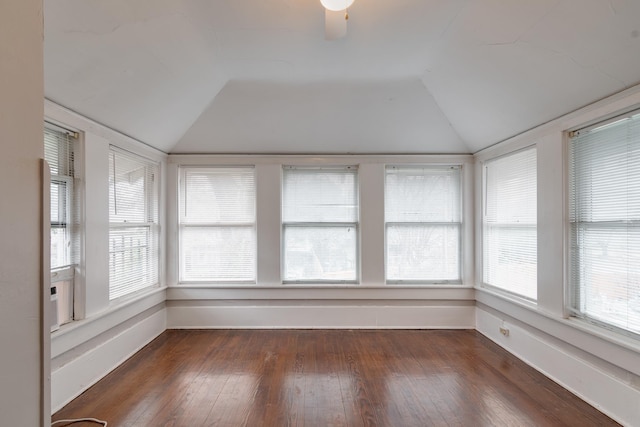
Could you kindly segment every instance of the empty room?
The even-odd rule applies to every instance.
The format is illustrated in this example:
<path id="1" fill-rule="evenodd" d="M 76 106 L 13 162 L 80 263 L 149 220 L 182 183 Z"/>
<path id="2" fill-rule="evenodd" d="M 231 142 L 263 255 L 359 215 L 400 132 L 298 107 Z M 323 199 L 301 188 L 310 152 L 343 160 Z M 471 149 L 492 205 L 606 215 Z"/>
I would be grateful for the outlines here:
<path id="1" fill-rule="evenodd" d="M 3 1 L 0 10 L 1 233 L 0 280 L 0 426 L 23 426 L 640 426 L 640 3 L 636 0 L 114 0 Z"/>

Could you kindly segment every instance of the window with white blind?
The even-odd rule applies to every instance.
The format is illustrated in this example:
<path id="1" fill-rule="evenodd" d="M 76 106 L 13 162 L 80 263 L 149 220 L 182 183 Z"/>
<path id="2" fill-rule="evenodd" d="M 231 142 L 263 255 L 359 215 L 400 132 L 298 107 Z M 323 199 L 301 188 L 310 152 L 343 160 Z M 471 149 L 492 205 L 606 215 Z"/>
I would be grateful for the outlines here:
<path id="1" fill-rule="evenodd" d="M 601 325 L 640 335 L 640 112 L 636 112 L 587 128 L 572 133 L 569 142 L 569 165 L 570 169 L 569 186 L 570 251 L 569 307 L 575 316 L 582 317 Z"/>
<path id="2" fill-rule="evenodd" d="M 312 168 L 285 166 L 283 173 L 282 215 L 283 227 L 283 281 L 293 283 L 356 283 L 358 279 L 358 190 L 356 167 L 333 167 Z"/>
<path id="3" fill-rule="evenodd" d="M 488 161 L 484 165 L 483 230 L 483 283 L 532 300 L 537 300 L 537 192 L 536 149 L 534 147 L 519 151 Z"/>
<path id="4" fill-rule="evenodd" d="M 58 302 L 57 319 L 57 324 L 61 325 L 74 320 L 74 287 L 75 267 L 78 263 L 80 256 L 80 220 L 79 195 L 77 190 L 75 169 L 77 134 L 73 132 L 49 123 L 45 123 L 44 132 L 44 156 L 50 168 L 51 177 L 50 182 L 50 251 L 51 285 L 55 290 L 55 295 Z"/>
<path id="5" fill-rule="evenodd" d="M 74 142 L 75 138 L 74 133 L 45 123 L 44 136 L 44 145 L 45 159 L 49 164 L 51 175 L 50 187 L 51 207 L 51 268 L 55 269 L 69 266 L 77 262 L 78 250 L 77 228 L 73 225 L 77 223 L 77 214 L 74 180 Z"/>
<path id="6" fill-rule="evenodd" d="M 159 257 L 158 193 L 159 189 L 158 164 L 145 158 L 111 147 L 109 154 L 109 294 L 110 300 L 123 296 L 158 283 Z"/>
<path id="7" fill-rule="evenodd" d="M 179 215 L 180 231 L 180 258 L 179 269 L 181 282 L 256 283 L 256 192 L 255 171 L 253 167 L 180 167 L 180 211 Z"/>
<path id="8" fill-rule="evenodd" d="M 385 184 L 385 232 L 386 280 L 391 283 L 461 283 L 460 249 L 461 235 L 461 175 L 459 166 L 387 166 Z"/>

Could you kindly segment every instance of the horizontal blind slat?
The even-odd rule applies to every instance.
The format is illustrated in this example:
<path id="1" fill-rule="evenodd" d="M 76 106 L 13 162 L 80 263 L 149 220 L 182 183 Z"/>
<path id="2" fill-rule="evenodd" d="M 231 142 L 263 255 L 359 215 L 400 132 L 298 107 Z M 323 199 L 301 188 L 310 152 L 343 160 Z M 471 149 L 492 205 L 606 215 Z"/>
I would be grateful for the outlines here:
<path id="1" fill-rule="evenodd" d="M 640 334 L 640 228 L 637 224 L 640 219 L 640 116 L 636 115 L 576 134 L 569 140 L 569 208 L 570 226 L 569 309 L 576 316 L 630 333 Z"/>
<path id="2" fill-rule="evenodd" d="M 483 283 L 490 286 L 527 298 L 535 300 L 537 296 L 537 168 L 536 151 L 535 147 L 513 153 L 488 161 L 484 164 L 483 231 Z"/>

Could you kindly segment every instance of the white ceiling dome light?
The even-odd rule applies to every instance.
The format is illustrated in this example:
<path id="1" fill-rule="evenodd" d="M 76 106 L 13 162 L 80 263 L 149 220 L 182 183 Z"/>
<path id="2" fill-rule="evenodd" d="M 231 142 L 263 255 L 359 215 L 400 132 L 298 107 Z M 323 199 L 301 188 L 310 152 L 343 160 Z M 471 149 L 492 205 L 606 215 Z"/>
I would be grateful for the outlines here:
<path id="1" fill-rule="evenodd" d="M 341 11 L 345 10 L 353 4 L 355 0 L 320 0 L 321 4 L 329 11 Z"/>
<path id="2" fill-rule="evenodd" d="M 325 40 L 333 40 L 344 37 L 347 32 L 347 24 L 348 16 L 346 9 L 354 3 L 354 0 L 320 0 L 321 4 L 325 7 Z"/>

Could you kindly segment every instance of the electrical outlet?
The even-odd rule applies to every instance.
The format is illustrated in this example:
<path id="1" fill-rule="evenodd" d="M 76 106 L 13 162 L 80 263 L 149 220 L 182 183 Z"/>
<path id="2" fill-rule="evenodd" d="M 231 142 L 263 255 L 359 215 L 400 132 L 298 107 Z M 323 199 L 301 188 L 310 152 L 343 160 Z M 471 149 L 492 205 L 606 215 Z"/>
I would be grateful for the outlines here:
<path id="1" fill-rule="evenodd" d="M 509 335 L 509 329 L 508 329 L 504 327 L 500 327 L 499 329 L 501 334 L 508 338 Z"/>

